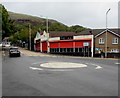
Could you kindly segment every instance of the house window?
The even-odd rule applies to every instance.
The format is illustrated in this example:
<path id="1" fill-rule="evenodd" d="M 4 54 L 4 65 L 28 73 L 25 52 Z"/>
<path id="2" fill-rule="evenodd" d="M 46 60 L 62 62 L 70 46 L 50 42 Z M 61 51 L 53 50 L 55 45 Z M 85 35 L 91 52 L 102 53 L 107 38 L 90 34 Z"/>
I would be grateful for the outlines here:
<path id="1" fill-rule="evenodd" d="M 112 40 L 112 44 L 118 44 L 118 38 L 113 38 Z"/>
<path id="2" fill-rule="evenodd" d="M 111 49 L 111 52 L 116 53 L 120 52 L 119 51 L 118 49 Z"/>
<path id="3" fill-rule="evenodd" d="M 102 38 L 99 39 L 99 44 L 104 44 L 104 39 Z"/>

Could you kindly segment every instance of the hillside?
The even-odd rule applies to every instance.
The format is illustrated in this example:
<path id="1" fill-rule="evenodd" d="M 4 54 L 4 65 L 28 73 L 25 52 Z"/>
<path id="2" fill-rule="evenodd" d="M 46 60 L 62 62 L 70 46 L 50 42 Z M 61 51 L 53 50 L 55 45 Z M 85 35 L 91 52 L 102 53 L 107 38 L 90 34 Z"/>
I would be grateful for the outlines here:
<path id="1" fill-rule="evenodd" d="M 31 47 L 33 51 L 34 47 L 34 39 L 37 31 L 43 31 L 45 30 L 46 32 L 46 19 L 44 18 L 42 18 L 34 16 L 22 14 L 10 12 L 8 12 L 10 18 L 13 22 L 15 28 L 14 31 L 15 31 L 14 34 L 11 35 L 9 39 L 12 42 L 10 43 L 16 44 L 22 46 L 20 42 L 20 41 L 24 42 L 28 44 L 28 48 L 29 46 L 29 34 L 31 31 Z M 77 25 L 69 27 L 55 20 L 49 19 L 48 20 L 48 32 L 51 31 L 61 31 L 74 32 L 78 33 L 87 29 L 89 29 L 78 25 Z"/>
<path id="2" fill-rule="evenodd" d="M 45 30 L 46 26 L 46 19 L 44 18 L 42 18 L 34 16 L 23 14 L 16 13 L 10 12 L 8 10 L 8 13 L 11 19 L 13 20 L 15 25 L 21 25 L 28 24 L 29 23 L 33 25 L 31 26 L 37 26 L 38 29 L 38 27 L 41 28 L 42 31 Z M 49 31 L 66 31 L 79 32 L 87 29 L 89 29 L 78 25 L 77 25 L 69 27 L 65 25 L 64 24 L 57 21 L 56 20 L 48 19 Z"/>
<path id="3" fill-rule="evenodd" d="M 46 19 L 44 18 L 42 18 L 34 16 L 23 14 L 15 13 L 8 11 L 8 13 L 10 17 L 14 22 L 16 24 L 21 24 L 32 23 L 34 25 L 46 25 Z M 50 25 L 54 23 L 60 23 L 58 22 L 56 20 L 48 19 L 49 21 L 48 20 L 49 24 Z M 61 24 L 64 25 L 61 23 L 59 24 Z"/>

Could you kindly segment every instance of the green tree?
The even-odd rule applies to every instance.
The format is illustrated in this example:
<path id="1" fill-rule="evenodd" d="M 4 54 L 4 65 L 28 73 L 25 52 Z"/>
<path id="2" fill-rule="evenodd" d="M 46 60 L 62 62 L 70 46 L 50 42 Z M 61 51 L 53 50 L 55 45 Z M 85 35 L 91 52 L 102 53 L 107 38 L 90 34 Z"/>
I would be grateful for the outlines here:
<path id="1" fill-rule="evenodd" d="M 70 31 L 78 33 L 87 29 L 89 29 L 78 25 L 74 25 L 76 26 L 72 26 L 68 28 L 68 31 Z"/>
<path id="2" fill-rule="evenodd" d="M 53 23 L 49 26 L 49 30 L 52 31 L 66 31 L 67 30 L 67 26 L 63 25 L 63 24 L 56 22 L 57 23 Z"/>
<path id="3" fill-rule="evenodd" d="M 4 6 L 0 4 L 0 8 L 1 12 L 0 10 L 0 15 L 2 15 L 1 19 L 2 17 L 2 39 L 4 39 L 4 37 L 8 37 L 13 34 L 14 34 L 15 30 L 13 22 L 10 18 L 7 11 Z"/>

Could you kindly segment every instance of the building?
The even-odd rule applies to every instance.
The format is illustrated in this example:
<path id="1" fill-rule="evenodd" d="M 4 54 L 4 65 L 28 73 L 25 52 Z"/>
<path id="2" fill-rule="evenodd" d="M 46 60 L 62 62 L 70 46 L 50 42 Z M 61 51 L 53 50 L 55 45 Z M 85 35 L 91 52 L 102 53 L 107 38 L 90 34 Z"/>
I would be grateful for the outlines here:
<path id="1" fill-rule="evenodd" d="M 39 31 L 38 33 L 37 31 L 36 36 L 34 39 L 34 50 L 36 51 L 40 51 L 40 43 L 41 35 Z"/>
<path id="2" fill-rule="evenodd" d="M 70 54 L 76 54 L 82 56 L 93 56 L 93 35 L 91 34 L 85 35 L 81 35 L 77 34 L 74 32 L 52 32 L 46 33 L 45 31 L 43 32 L 39 32 L 38 34 L 38 31 L 34 40 L 36 51 L 51 53 L 55 53 Z"/>
<path id="3" fill-rule="evenodd" d="M 100 56 L 102 51 L 103 55 L 104 56 L 105 56 L 106 48 L 107 45 L 107 57 L 120 57 L 120 51 L 119 46 L 120 36 L 119 29 L 108 29 L 107 32 L 107 43 L 106 40 L 106 29 L 91 29 L 93 30 L 89 30 L 83 31 L 77 34 L 74 32 L 51 32 L 47 33 L 44 31 L 45 32 L 40 32 L 36 34 L 36 37 L 34 43 L 35 43 L 36 51 L 51 53 L 74 54 L 76 54 L 82 56 Z"/>
<path id="4" fill-rule="evenodd" d="M 11 42 L 9 42 L 9 37 L 5 37 L 0 44 L 2 44 L 3 47 L 10 47 Z"/>
<path id="5" fill-rule="evenodd" d="M 87 30 L 79 33 L 82 35 L 85 34 L 83 35 L 89 34 L 93 34 L 94 36 L 94 56 L 100 56 L 102 51 L 104 54 L 105 57 L 105 53 L 107 49 L 107 57 L 120 57 L 120 45 L 119 47 L 120 42 L 119 44 L 120 38 L 120 33 L 119 31 L 120 29 L 109 29 L 106 31 L 106 29 L 95 29 L 91 30 Z M 107 42 L 106 39 L 106 33 L 107 31 Z"/>
<path id="6" fill-rule="evenodd" d="M 119 46 L 120 42 L 119 44 L 120 40 L 120 32 L 119 34 L 117 29 L 115 30 L 116 29 L 112 29 L 110 30 L 105 30 L 99 33 L 95 36 L 95 54 L 99 54 L 101 50 L 102 51 L 105 53 L 107 53 L 107 55 L 105 56 L 110 57 L 119 57 L 120 53 L 120 47 Z M 107 32 L 107 36 L 106 38 L 106 34 Z"/>

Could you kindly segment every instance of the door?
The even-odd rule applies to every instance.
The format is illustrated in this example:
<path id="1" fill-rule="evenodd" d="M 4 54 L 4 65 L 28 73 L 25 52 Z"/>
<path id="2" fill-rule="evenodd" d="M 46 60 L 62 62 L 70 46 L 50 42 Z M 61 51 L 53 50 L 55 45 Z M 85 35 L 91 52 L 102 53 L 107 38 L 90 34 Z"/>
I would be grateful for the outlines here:
<path id="1" fill-rule="evenodd" d="M 85 56 L 89 57 L 91 54 L 91 48 L 87 46 L 83 47 L 83 56 Z"/>

